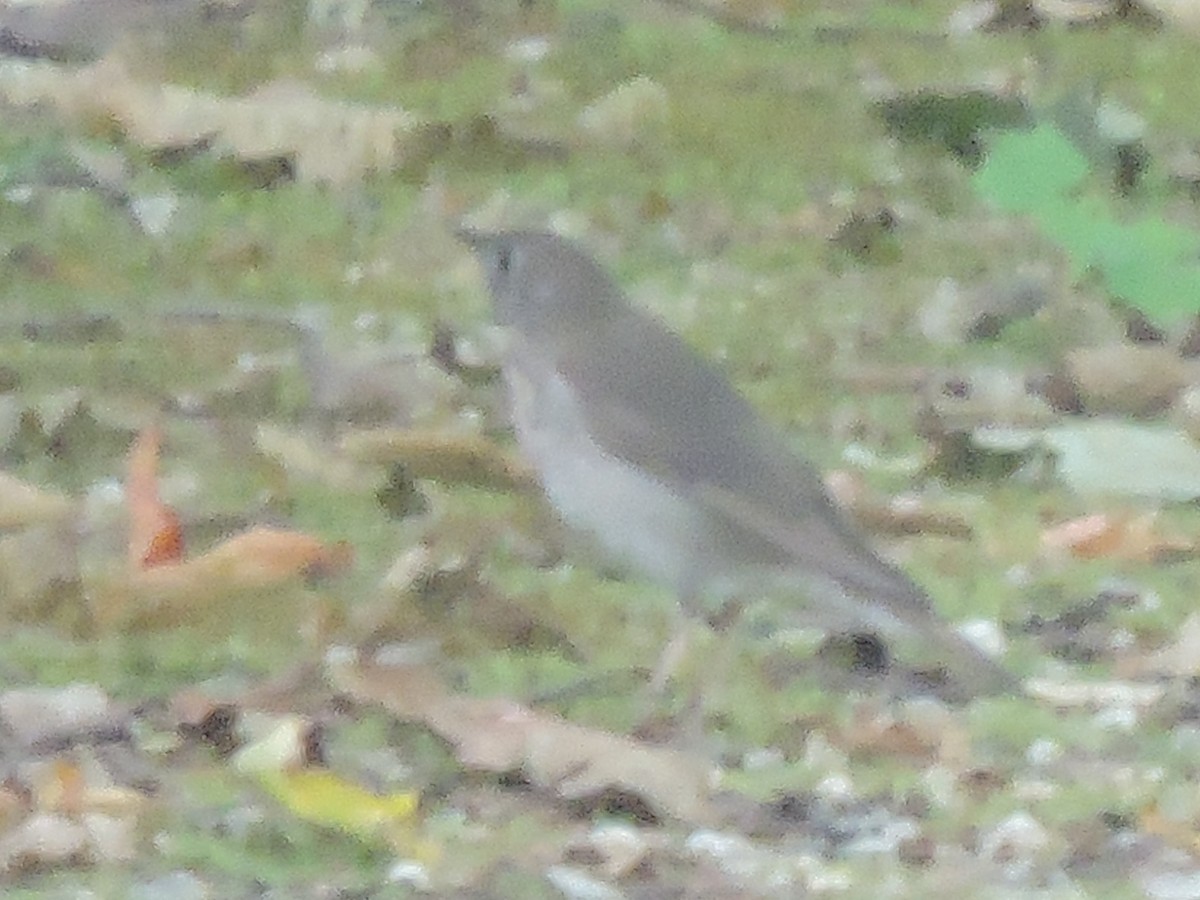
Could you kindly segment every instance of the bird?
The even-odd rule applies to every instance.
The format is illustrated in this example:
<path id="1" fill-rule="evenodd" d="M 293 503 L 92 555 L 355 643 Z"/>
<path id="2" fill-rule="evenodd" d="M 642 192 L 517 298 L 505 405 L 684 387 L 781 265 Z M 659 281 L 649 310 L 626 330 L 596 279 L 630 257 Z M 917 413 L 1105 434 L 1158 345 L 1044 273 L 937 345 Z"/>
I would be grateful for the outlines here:
<path id="1" fill-rule="evenodd" d="M 736 390 L 731 381 L 656 317 L 635 307 L 615 281 L 581 246 L 550 231 L 461 229 L 457 234 L 479 259 L 497 324 L 504 333 L 501 368 L 508 388 L 515 439 L 552 506 L 569 529 L 586 535 L 615 567 L 671 590 L 690 617 L 702 617 L 747 594 L 789 598 L 801 621 L 837 634 L 872 634 L 913 644 L 971 696 L 1019 693 L 1019 680 L 940 619 L 927 593 L 903 571 L 877 554 L 828 494 L 820 473 Z"/>

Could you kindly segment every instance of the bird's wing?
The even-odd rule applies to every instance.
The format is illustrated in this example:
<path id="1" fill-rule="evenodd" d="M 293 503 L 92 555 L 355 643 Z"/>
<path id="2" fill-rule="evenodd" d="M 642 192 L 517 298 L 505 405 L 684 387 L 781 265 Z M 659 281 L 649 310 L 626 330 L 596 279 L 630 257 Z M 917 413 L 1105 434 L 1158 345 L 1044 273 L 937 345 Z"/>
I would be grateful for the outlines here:
<path id="1" fill-rule="evenodd" d="M 560 373 L 575 388 L 581 412 L 593 434 L 603 436 L 603 450 L 651 473 L 660 481 L 724 517 L 734 527 L 771 545 L 802 568 L 822 575 L 862 599 L 882 601 L 910 625 L 927 620 L 931 612 L 926 595 L 906 575 L 877 556 L 831 502 L 818 471 L 797 455 L 715 368 L 706 363 L 679 338 L 654 319 L 639 315 L 623 317 L 604 334 L 582 337 L 556 360 Z M 621 346 L 620 353 L 603 353 L 595 348 Z M 623 369 L 622 359 L 636 359 L 636 364 Z"/>
<path id="2" fill-rule="evenodd" d="M 755 467 L 755 437 L 763 424 L 755 411 L 732 387 L 728 380 L 655 319 L 631 311 L 605 326 L 603 332 L 578 335 L 556 355 L 555 366 L 573 388 L 592 433 L 602 436 L 603 449 L 646 469 L 668 484 L 683 486 L 711 481 L 736 490 Z"/>

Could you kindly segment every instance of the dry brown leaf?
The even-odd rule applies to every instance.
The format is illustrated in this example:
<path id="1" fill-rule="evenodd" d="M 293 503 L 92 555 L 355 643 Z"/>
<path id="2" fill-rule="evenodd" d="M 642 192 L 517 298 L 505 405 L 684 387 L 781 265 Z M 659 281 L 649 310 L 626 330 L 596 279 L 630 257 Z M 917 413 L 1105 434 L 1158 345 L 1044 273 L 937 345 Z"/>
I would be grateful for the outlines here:
<path id="1" fill-rule="evenodd" d="M 78 818 L 58 813 L 40 812 L 34 814 L 0 838 L 0 869 L 9 872 L 42 871 L 61 866 L 127 861 L 133 858 L 136 845 L 136 824 L 132 818 L 115 817 L 99 813 L 88 813 Z"/>
<path id="2" fill-rule="evenodd" d="M 1200 34 L 1200 4 L 1193 0 L 1140 0 L 1139 5 L 1154 14 L 1159 16 L 1171 24 L 1180 28 L 1193 35 Z"/>
<path id="3" fill-rule="evenodd" d="M 43 810 L 64 813 L 73 817 L 81 815 L 85 810 L 86 779 L 78 765 L 63 758 L 58 758 L 51 763 L 34 785 L 34 794 L 37 807 Z"/>
<path id="4" fill-rule="evenodd" d="M 77 683 L 58 687 L 30 687 L 9 689 L 0 694 L 0 724 L 6 734 L 29 746 L 41 743 L 75 739 L 87 733 L 122 728 L 127 725 L 127 713 L 111 700 L 105 692 L 95 685 L 87 683 Z"/>
<path id="5" fill-rule="evenodd" d="M 352 549 L 344 542 L 326 543 L 300 532 L 262 527 L 234 536 L 196 559 L 134 571 L 111 583 L 94 585 L 91 597 L 93 618 L 100 627 L 166 628 L 220 618 L 234 623 L 243 612 L 248 620 L 256 610 L 244 603 L 256 592 L 297 581 L 329 576 L 343 571 L 352 561 Z M 278 602 L 279 598 L 271 596 L 257 598 L 262 603 Z M 297 611 L 293 619 L 298 623 L 303 616 Z"/>
<path id="6" fill-rule="evenodd" d="M 527 466 L 492 442 L 473 435 L 460 435 L 447 432 L 401 429 L 380 429 L 349 434 L 342 441 L 341 448 L 351 459 L 374 464 L 402 463 L 413 477 L 431 479 L 450 484 L 458 483 L 502 490 L 536 490 L 536 480 Z"/>
<path id="7" fill-rule="evenodd" d="M 75 507 L 71 500 L 63 495 L 36 487 L 4 472 L 0 472 L 0 531 L 63 521 L 73 513 Z"/>
<path id="8" fill-rule="evenodd" d="M 985 340 L 995 336 L 1010 323 L 1036 314 L 1047 302 L 1052 292 L 1052 276 L 1048 270 L 1030 266 L 995 279 L 982 282 L 964 284 L 953 278 L 943 278 L 927 296 L 917 314 L 917 325 L 926 338 L 941 344 L 954 345 L 973 340 Z"/>
<path id="9" fill-rule="evenodd" d="M 856 710 L 852 720 L 830 738 L 833 742 L 848 751 L 927 764 L 939 763 L 954 770 L 964 769 L 970 761 L 970 739 L 967 730 L 942 707 L 941 714 L 931 715 L 925 712 L 911 711 L 909 715 L 897 715 L 863 706 Z"/>
<path id="10" fill-rule="evenodd" d="M 159 587 L 177 586 L 186 591 L 189 587 L 249 589 L 270 586 L 295 577 L 320 578 L 335 574 L 348 567 L 354 557 L 351 548 L 344 542 L 328 544 L 304 533 L 266 527 L 258 527 L 227 540 L 199 557 L 176 565 L 145 571 L 136 577 L 143 585 Z"/>
<path id="11" fill-rule="evenodd" d="M 135 817 L 146 805 L 146 796 L 139 791 L 118 785 L 98 765 L 83 766 L 71 759 L 58 757 L 41 766 L 31 784 L 33 803 L 37 811 L 63 814 L 77 818 L 96 813 L 123 818 Z"/>
<path id="12" fill-rule="evenodd" d="M 1030 389 L 1028 375 L 1025 371 L 988 365 L 959 370 L 927 381 L 920 392 L 927 405 L 922 430 L 940 436 L 972 432 L 979 428 L 993 427 L 1002 422 L 1007 427 L 1039 428 L 1057 422 L 1059 417 L 1044 398 Z"/>
<path id="13" fill-rule="evenodd" d="M 0 535 L 0 609 L 4 616 L 29 621 L 47 622 L 50 618 L 63 625 L 77 624 L 79 615 L 80 568 L 78 554 L 79 530 L 71 519 L 57 523 L 24 528 Z"/>
<path id="14" fill-rule="evenodd" d="M 1200 613 L 1194 613 L 1188 617 L 1178 629 L 1176 639 L 1166 646 L 1140 660 L 1129 660 L 1123 668 L 1129 670 L 1124 673 L 1133 676 L 1195 677 L 1200 674 Z"/>
<path id="15" fill-rule="evenodd" d="M 708 796 L 715 774 L 706 762 L 677 751 L 642 744 L 630 738 L 577 725 L 503 699 L 480 699 L 452 693 L 430 668 L 415 665 L 389 666 L 357 661 L 331 663 L 330 676 L 335 686 L 361 702 L 378 703 L 403 720 L 420 721 L 452 745 L 464 766 L 495 772 L 521 771 L 533 784 L 570 800 L 599 796 L 614 789 L 637 795 L 657 812 L 693 823 L 704 823 L 713 818 Z"/>
<path id="16" fill-rule="evenodd" d="M 670 104 L 668 91 L 657 82 L 643 74 L 622 83 L 605 95 L 592 102 L 578 116 L 578 125 L 584 136 L 604 145 L 622 150 L 651 145 L 661 140 L 670 117 Z"/>
<path id="17" fill-rule="evenodd" d="M 125 489 L 130 525 L 130 532 L 128 553 L 130 566 L 148 568 L 182 560 L 184 553 L 181 524 L 175 511 L 161 502 L 158 491 L 158 460 L 163 431 L 156 425 L 143 430 L 135 440 L 129 454 Z"/>
<path id="18" fill-rule="evenodd" d="M 204 21 L 213 18 L 221 6 L 233 7 L 222 0 L 215 4 L 202 0 L 173 0 L 166 2 L 147 0 L 45 0 L 41 2 L 11 2 L 0 5 L 0 28 L 9 34 L 14 45 L 43 59 L 73 59 L 96 56 L 121 42 L 124 37 L 196 30 Z"/>
<path id="19" fill-rule="evenodd" d="M 215 582 L 249 588 L 272 585 L 295 577 L 319 579 L 343 572 L 353 562 L 353 551 L 346 542 L 327 543 L 301 532 L 267 527 L 257 527 L 226 540 L 201 556 L 169 569 L 161 570 L 162 581 L 212 578 Z M 144 576 L 150 583 L 160 576 L 158 572 L 146 572 Z"/>
<path id="20" fill-rule="evenodd" d="M 184 554 L 184 545 L 182 531 L 182 524 L 176 512 L 165 505 L 161 511 L 160 528 L 154 533 L 141 556 L 140 563 L 144 568 L 151 568 L 162 565 L 175 563 L 182 559 Z"/>
<path id="21" fill-rule="evenodd" d="M 166 627 L 209 620 L 215 615 L 227 615 L 226 621 L 238 621 L 240 615 L 231 602 L 246 599 L 249 593 L 295 580 L 322 578 L 345 570 L 354 559 L 348 543 L 326 543 L 309 535 L 285 529 L 257 527 L 226 540 L 198 558 L 184 561 L 178 516 L 158 499 L 157 464 L 162 432 L 156 426 L 145 429 L 135 441 L 129 456 L 126 491 L 131 523 L 128 572 L 113 583 L 94 583 L 90 592 L 91 610 L 95 623 L 101 626 Z"/>
<path id="22" fill-rule="evenodd" d="M 231 760 L 235 769 L 241 773 L 299 771 L 311 763 L 309 759 L 315 726 L 308 718 L 294 714 L 260 715 L 256 717 L 254 734 L 248 735 L 248 741 L 235 751 Z"/>
<path id="23" fill-rule="evenodd" d="M 1156 804 L 1151 803 L 1141 810 L 1138 817 L 1139 827 L 1144 833 L 1158 837 L 1174 847 L 1196 856 L 1200 856 L 1200 837 L 1194 821 L 1181 821 L 1166 816 Z"/>
<path id="24" fill-rule="evenodd" d="M 43 104 L 58 108 L 66 117 L 83 122 L 108 121 L 117 122 L 131 141 L 155 150 L 211 143 L 215 151 L 248 161 L 285 157 L 294 160 L 295 175 L 300 181 L 342 183 L 401 166 L 411 154 L 425 152 L 426 126 L 418 117 L 398 107 L 358 104 L 322 98 L 301 82 L 286 80 L 265 85 L 253 93 L 238 97 L 223 97 L 176 85 L 139 82 L 115 56 L 76 70 L 47 63 L 22 63 L 20 67 L 0 68 L 0 98 L 20 106 Z"/>
<path id="25" fill-rule="evenodd" d="M 33 799 L 30 790 L 16 778 L 6 777 L 0 784 L 0 834 L 7 833 L 19 822 L 33 812 Z"/>
<path id="26" fill-rule="evenodd" d="M 1097 682 L 1057 680 L 1045 678 L 1032 678 L 1025 681 L 1026 691 L 1031 697 L 1062 708 L 1104 708 L 1123 707 L 1136 711 L 1148 709 L 1161 701 L 1166 692 L 1164 686 L 1157 684 L 1140 684 L 1122 681 Z"/>
<path id="27" fill-rule="evenodd" d="M 303 433 L 291 432 L 269 424 L 259 423 L 255 435 L 255 445 L 263 455 L 277 461 L 291 477 L 318 480 L 324 485 L 342 490 L 366 492 L 379 481 L 377 472 L 332 450 Z"/>
<path id="28" fill-rule="evenodd" d="M 886 503 L 871 495 L 861 476 L 844 470 L 835 470 L 825 476 L 825 484 L 837 503 L 850 514 L 857 523 L 871 533 L 900 536 L 915 535 L 937 535 L 968 540 L 972 535 L 971 525 L 960 516 L 928 508 L 921 500 L 910 497 L 897 497 Z"/>
<path id="29" fill-rule="evenodd" d="M 1197 369 L 1195 361 L 1185 360 L 1172 348 L 1160 345 L 1118 343 L 1110 345 L 1075 349 L 1066 356 L 1067 372 L 1075 383 L 1088 413 L 1109 412 L 1137 416 L 1154 415 L 1171 406 L 1185 386 L 1195 380 Z"/>
<path id="30" fill-rule="evenodd" d="M 1195 543 L 1180 536 L 1163 534 L 1158 525 L 1156 512 L 1139 515 L 1097 513 L 1076 518 L 1044 530 L 1041 535 L 1042 550 L 1052 555 L 1066 552 L 1079 559 L 1109 559 L 1142 562 L 1151 562 L 1195 551 Z"/>
<path id="31" fill-rule="evenodd" d="M 564 855 L 568 859 L 581 858 L 586 859 L 600 870 L 606 878 L 616 880 L 634 877 L 639 868 L 652 864 L 652 854 L 665 848 L 666 840 L 663 835 L 655 835 L 628 822 L 599 822 L 586 836 L 574 841 L 567 848 Z"/>

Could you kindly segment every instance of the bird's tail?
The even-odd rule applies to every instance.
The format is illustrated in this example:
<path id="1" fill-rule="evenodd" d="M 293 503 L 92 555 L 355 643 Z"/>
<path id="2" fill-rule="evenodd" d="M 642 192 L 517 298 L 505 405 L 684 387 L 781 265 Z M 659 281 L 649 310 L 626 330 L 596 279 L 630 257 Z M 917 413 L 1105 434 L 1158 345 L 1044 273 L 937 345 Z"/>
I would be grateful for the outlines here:
<path id="1" fill-rule="evenodd" d="M 951 683 L 973 696 L 1021 695 L 1024 691 L 1022 681 L 982 650 L 941 622 L 936 622 L 924 629 L 920 639 L 923 646 L 919 648 L 922 659 L 945 671 Z"/>

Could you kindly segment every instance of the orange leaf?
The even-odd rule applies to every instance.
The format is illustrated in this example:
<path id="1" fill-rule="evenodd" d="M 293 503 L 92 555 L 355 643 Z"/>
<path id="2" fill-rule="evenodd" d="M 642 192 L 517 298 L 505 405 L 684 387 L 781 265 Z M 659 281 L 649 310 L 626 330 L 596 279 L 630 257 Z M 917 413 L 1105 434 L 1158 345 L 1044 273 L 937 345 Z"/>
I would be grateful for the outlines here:
<path id="1" fill-rule="evenodd" d="M 1143 832 L 1163 839 L 1167 844 L 1190 853 L 1194 856 L 1200 855 L 1200 838 L 1197 834 L 1194 823 L 1187 821 L 1179 821 L 1165 816 L 1155 803 L 1150 803 L 1139 812 L 1138 823 Z"/>
<path id="2" fill-rule="evenodd" d="M 327 544 L 300 532 L 260 527 L 230 538 L 198 557 L 169 565 L 136 569 L 128 576 L 92 593 L 92 615 L 102 627 L 170 628 L 187 623 L 249 623 L 268 612 L 279 625 L 288 614 L 271 608 L 270 589 L 338 573 L 352 563 L 352 552 L 345 542 Z"/>
<path id="3" fill-rule="evenodd" d="M 1121 523 L 1115 522 L 1110 516 L 1103 514 L 1092 514 L 1073 519 L 1044 530 L 1041 536 L 1042 546 L 1048 550 L 1066 550 L 1079 557 L 1086 558 L 1097 558 L 1110 555 L 1120 542 Z"/>
<path id="4" fill-rule="evenodd" d="M 182 532 L 177 514 L 160 500 L 158 492 L 158 459 L 162 436 L 161 427 L 151 426 L 142 431 L 135 440 L 129 454 L 125 489 L 130 518 L 129 559 L 133 568 L 148 568 L 181 561 L 184 552 Z"/>
<path id="5" fill-rule="evenodd" d="M 83 799 L 87 788 L 85 776 L 75 763 L 59 757 L 52 764 L 40 780 L 37 791 L 37 801 L 40 808 L 75 815 L 80 814 L 84 809 Z"/>
<path id="6" fill-rule="evenodd" d="M 1145 562 L 1151 562 L 1176 554 L 1185 554 L 1195 552 L 1191 542 L 1183 538 L 1162 533 L 1154 513 L 1136 516 L 1126 513 L 1111 514 L 1097 513 L 1076 518 L 1044 530 L 1041 537 L 1042 548 L 1051 553 L 1065 551 L 1079 559 L 1114 559 Z"/>
<path id="7" fill-rule="evenodd" d="M 184 555 L 184 546 L 181 523 L 177 514 L 170 507 L 165 506 L 161 508 L 161 527 L 152 536 L 140 561 L 140 567 L 149 568 L 166 564 L 176 563 L 182 560 Z"/>
<path id="8" fill-rule="evenodd" d="M 276 583 L 292 577 L 320 578 L 342 571 L 352 562 L 352 550 L 343 542 L 328 544 L 301 532 L 264 527 L 258 527 L 230 538 L 188 564 L 200 571 L 205 571 L 245 586 Z"/>

